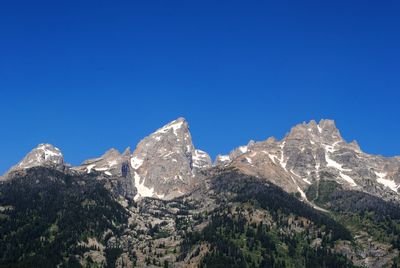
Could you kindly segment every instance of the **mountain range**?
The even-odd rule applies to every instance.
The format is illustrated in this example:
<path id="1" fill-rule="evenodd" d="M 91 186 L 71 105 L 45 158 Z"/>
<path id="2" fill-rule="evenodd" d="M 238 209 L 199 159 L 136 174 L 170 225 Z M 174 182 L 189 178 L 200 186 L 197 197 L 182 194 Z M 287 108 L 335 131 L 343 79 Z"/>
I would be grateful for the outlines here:
<path id="1" fill-rule="evenodd" d="M 143 139 L 132 153 L 129 147 L 122 153 L 115 149 L 110 149 L 99 157 L 87 160 L 77 167 L 64 162 L 62 151 L 49 144 L 40 144 L 0 178 L 0 253 L 0 267 L 143 267 L 147 266 L 188 267 L 398 267 L 400 245 L 400 202 L 398 190 L 400 185 L 400 157 L 384 157 L 363 152 L 356 141 L 348 142 L 343 139 L 333 120 L 312 121 L 294 126 L 281 141 L 271 137 L 264 141 L 252 141 L 233 150 L 227 155 L 218 155 L 213 162 L 208 154 L 194 146 L 187 121 L 183 118 L 178 118 Z"/>

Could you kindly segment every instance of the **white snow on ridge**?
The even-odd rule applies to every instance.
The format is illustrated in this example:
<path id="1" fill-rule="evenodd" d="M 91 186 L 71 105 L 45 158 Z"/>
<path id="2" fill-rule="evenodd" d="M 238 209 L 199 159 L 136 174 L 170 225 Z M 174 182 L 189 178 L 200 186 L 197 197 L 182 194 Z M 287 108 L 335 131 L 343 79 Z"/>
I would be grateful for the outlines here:
<path id="1" fill-rule="evenodd" d="M 377 182 L 380 183 L 394 191 L 397 192 L 398 185 L 396 185 L 396 183 L 394 181 L 386 179 L 384 178 L 388 175 L 387 174 L 386 172 L 375 172 L 375 173 L 378 178 L 377 177 Z"/>
<path id="2" fill-rule="evenodd" d="M 42 151 L 42 153 L 38 153 L 37 155 L 37 159 L 36 159 L 38 163 L 43 163 L 41 162 L 46 161 L 51 157 L 57 157 L 50 162 L 52 162 L 56 164 L 58 163 L 58 158 L 62 158 L 62 154 L 60 150 L 59 149 L 48 144 L 40 144 L 36 149 Z M 44 159 L 42 158 L 43 156 L 44 153 Z M 34 161 L 30 161 L 30 163 L 32 162 Z"/>
<path id="3" fill-rule="evenodd" d="M 106 171 L 110 169 L 106 167 L 101 167 L 103 168 L 94 168 L 94 170 L 99 171 Z"/>
<path id="4" fill-rule="evenodd" d="M 217 161 L 224 162 L 222 163 L 226 162 L 230 162 L 231 159 L 230 158 L 228 155 L 218 155 L 217 157 Z"/>
<path id="5" fill-rule="evenodd" d="M 181 128 L 183 124 L 182 120 L 177 122 L 175 121 L 170 124 L 163 127 L 155 132 L 156 133 L 165 133 L 169 131 L 171 129 L 173 129 L 174 134 L 177 135 L 177 130 Z"/>
<path id="6" fill-rule="evenodd" d="M 218 158 L 222 161 L 229 161 L 230 159 L 231 158 L 227 155 L 222 155 Z"/>
<path id="7" fill-rule="evenodd" d="M 143 164 L 143 160 L 138 158 L 135 156 L 131 158 L 131 164 L 132 168 L 137 169 Z"/>
<path id="8" fill-rule="evenodd" d="M 52 151 L 48 150 L 44 150 L 45 155 L 45 159 L 46 161 L 49 157 L 54 156 L 61 156 L 61 155 L 60 153 L 56 153 Z"/>
<path id="9" fill-rule="evenodd" d="M 204 163 L 207 163 L 208 157 L 207 153 L 201 150 L 196 149 L 192 157 L 193 162 L 193 166 L 196 167 L 200 168 L 204 166 L 203 162 Z"/>
<path id="10" fill-rule="evenodd" d="M 87 166 L 86 170 L 87 168 L 87 173 L 90 173 L 92 169 L 97 165 L 94 164 L 92 164 L 88 166 Z"/>
<path id="11" fill-rule="evenodd" d="M 248 147 L 246 146 L 241 146 L 238 148 L 240 152 L 244 154 L 245 153 L 248 151 Z"/>
<path id="12" fill-rule="evenodd" d="M 203 151 L 196 149 L 193 155 L 193 160 L 201 160 L 205 158 L 206 158 L 206 153 Z"/>

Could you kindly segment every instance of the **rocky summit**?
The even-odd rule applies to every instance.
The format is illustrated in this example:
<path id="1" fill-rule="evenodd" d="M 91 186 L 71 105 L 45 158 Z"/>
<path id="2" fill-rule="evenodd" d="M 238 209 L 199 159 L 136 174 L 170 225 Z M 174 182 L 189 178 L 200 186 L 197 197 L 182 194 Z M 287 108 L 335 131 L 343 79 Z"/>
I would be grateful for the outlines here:
<path id="1" fill-rule="evenodd" d="M 207 153 L 196 149 L 193 144 L 188 124 L 183 118 L 179 118 L 163 127 L 141 141 L 137 146 L 130 160 L 133 171 L 133 176 L 136 188 L 138 188 L 137 197 L 154 196 L 163 199 L 169 199 L 187 192 L 192 188 L 196 181 L 196 175 L 201 169 L 211 168 L 211 160 Z"/>
<path id="2" fill-rule="evenodd" d="M 366 154 L 355 141 L 345 141 L 333 120 L 312 121 L 294 126 L 281 141 L 272 137 L 262 141 L 252 141 L 233 150 L 227 155 L 218 155 L 213 162 L 208 154 L 194 146 L 187 120 L 178 118 L 141 140 L 132 152 L 129 147 L 122 153 L 115 149 L 110 149 L 101 156 L 87 160 L 77 167 L 65 163 L 60 149 L 48 144 L 40 144 L 7 172 L 0 181 L 0 267 L 251 267 L 397 267 L 399 263 L 400 237 L 400 158 Z"/>
<path id="3" fill-rule="evenodd" d="M 44 166 L 56 168 L 64 168 L 64 160 L 63 155 L 59 149 L 50 144 L 40 144 L 30 152 L 16 165 L 9 170 L 7 174 L 14 171 L 18 170 L 31 168 L 37 166 Z"/>
<path id="4" fill-rule="evenodd" d="M 380 156 L 372 155 L 362 152 L 356 141 L 346 142 L 342 137 L 334 122 L 330 120 L 321 120 L 318 124 L 314 121 L 297 125 L 280 141 L 271 137 L 265 141 L 257 142 L 251 141 L 247 146 L 241 146 L 234 150 L 228 155 L 223 156 L 219 155 L 216 160 L 215 165 L 220 166 L 233 166 L 247 174 L 261 177 L 267 179 L 283 188 L 288 192 L 297 192 L 306 200 L 305 192 L 311 185 L 316 184 L 322 179 L 333 180 L 345 188 L 369 193 L 388 200 L 398 200 L 399 174 L 400 161 L 398 157 L 389 158 Z"/>

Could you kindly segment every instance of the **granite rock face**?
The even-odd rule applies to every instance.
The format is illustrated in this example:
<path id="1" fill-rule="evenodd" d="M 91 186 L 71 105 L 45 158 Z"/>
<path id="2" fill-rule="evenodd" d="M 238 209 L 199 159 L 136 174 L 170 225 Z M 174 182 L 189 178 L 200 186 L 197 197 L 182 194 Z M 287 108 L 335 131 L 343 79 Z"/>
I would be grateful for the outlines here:
<path id="1" fill-rule="evenodd" d="M 201 171 L 212 167 L 211 158 L 206 152 L 196 149 L 193 144 L 188 124 L 184 118 L 178 118 L 151 134 L 140 142 L 132 154 L 128 147 L 123 154 L 114 149 L 110 149 L 100 157 L 84 161 L 80 166 L 72 167 L 64 164 L 63 156 L 59 149 L 47 144 L 42 144 L 33 150 L 18 164 L 12 168 L 9 172 L 39 166 L 44 166 L 72 172 L 87 173 L 95 173 L 98 179 L 110 181 L 110 188 L 116 195 L 135 200 L 145 197 L 153 197 L 163 199 L 169 199 L 186 193 L 194 187 L 202 176 Z M 8 177 L 8 172 L 4 177 Z"/>
<path id="2" fill-rule="evenodd" d="M 389 267 L 399 253 L 398 236 L 391 228 L 400 222 L 400 213 L 398 188 L 400 184 L 400 157 L 386 157 L 368 154 L 362 151 L 357 143 L 344 141 L 333 120 L 312 121 L 294 126 L 281 141 L 272 137 L 260 142 L 250 141 L 247 145 L 238 147 L 226 155 L 219 155 L 212 166 L 209 154 L 194 147 L 187 120 L 178 118 L 143 139 L 132 153 L 129 147 L 122 153 L 115 149 L 110 149 L 100 157 L 84 161 L 81 165 L 73 167 L 65 163 L 61 151 L 50 144 L 40 144 L 0 179 L 1 192 L 0 217 L 3 221 L 9 217 L 28 215 L 27 222 L 31 223 L 32 217 L 27 213 L 14 213 L 21 196 L 31 193 L 33 197 L 44 196 L 48 205 L 67 191 L 69 199 L 58 208 L 62 211 L 71 201 L 78 201 L 72 209 L 78 209 L 69 220 L 74 221 L 77 213 L 96 211 L 95 217 L 83 217 L 83 222 L 101 222 L 95 226 L 107 226 L 107 230 L 96 237 L 88 237 L 87 241 L 76 241 L 77 245 L 87 245 L 89 250 L 78 258 L 83 263 L 88 260 L 87 256 L 100 267 L 108 264 L 107 254 L 104 249 L 121 249 L 122 253 L 114 263 L 116 267 L 147 266 L 150 259 L 157 257 L 159 266 L 165 263 L 174 267 L 198 267 L 210 247 L 196 243 L 187 247 L 188 252 L 180 252 L 188 234 L 201 231 L 216 219 L 221 222 L 241 217 L 247 222 L 247 226 L 276 227 L 276 233 L 285 235 L 285 239 L 307 233 L 302 241 L 316 237 L 311 244 L 313 248 L 321 247 L 323 239 L 318 236 L 326 234 L 332 236 L 326 229 L 331 220 L 340 221 L 329 217 L 329 221 L 320 221 L 326 214 L 313 210 L 333 211 L 339 215 L 358 215 L 357 224 L 352 225 L 354 241 L 339 239 L 331 250 L 347 256 L 357 265 L 368 267 Z M 358 219 L 363 219 L 364 215 L 379 228 L 379 240 L 369 233 L 370 224 L 358 224 Z M 18 229 L 10 229 L 9 235 L 18 234 Z M 111 220 L 110 215 L 120 219 L 125 218 L 122 222 Z M 54 219 L 50 217 L 49 226 L 54 226 Z M 43 218 L 47 219 L 47 211 L 43 211 Z M 9 226 L 17 226 L 14 219 Z M 117 227 L 113 232 L 108 226 Z M 49 191 L 53 195 L 40 194 Z M 389 226 L 387 219 L 394 220 Z M 31 198 L 37 202 L 43 199 Z M 44 241 L 39 235 L 37 241 Z M 46 235 L 49 229 L 43 228 Z M 166 250 L 176 248 L 180 251 Z"/>
<path id="3" fill-rule="evenodd" d="M 208 154 L 200 150 L 195 149 L 192 140 L 188 124 L 185 119 L 180 118 L 162 127 L 140 142 L 133 153 L 130 161 L 133 172 L 134 184 L 138 192 L 136 198 L 150 196 L 167 199 L 183 194 L 190 190 L 196 183 L 197 177 L 202 169 L 211 168 L 211 160 Z"/>
<path id="4" fill-rule="evenodd" d="M 17 171 L 39 166 L 49 167 L 61 170 L 65 169 L 64 159 L 63 155 L 59 149 L 50 144 L 40 144 L 32 150 L 17 164 L 10 169 L 4 176 L 4 178 L 7 178 L 8 174 Z"/>
<path id="5" fill-rule="evenodd" d="M 348 189 L 363 191 L 382 197 L 389 200 L 398 199 L 399 175 L 400 162 L 398 158 L 383 157 L 369 154 L 362 152 L 356 141 L 348 143 L 342 137 L 333 120 L 321 120 L 318 124 L 314 121 L 297 125 L 280 141 L 273 138 L 260 142 L 251 142 L 246 146 L 240 147 L 224 157 L 226 161 L 221 161 L 221 157 L 217 158 L 216 165 L 233 166 L 248 174 L 266 178 L 289 192 L 299 192 L 302 197 L 306 199 L 304 192 L 311 185 L 322 179 L 334 180 Z"/>
<path id="6" fill-rule="evenodd" d="M 333 180 L 346 189 L 361 191 L 392 201 L 399 201 L 398 189 L 400 185 L 400 158 L 366 154 L 362 151 L 356 141 L 346 142 L 342 137 L 333 120 L 322 120 L 318 123 L 313 120 L 308 123 L 303 123 L 295 126 L 281 141 L 272 137 L 260 142 L 250 141 L 247 145 L 236 148 L 227 155 L 218 155 L 213 166 L 236 168 L 246 174 L 263 178 L 281 187 L 287 192 L 298 193 L 303 200 L 307 200 L 306 193 L 308 188 L 313 185 L 318 185 L 321 180 Z M 41 144 L 30 152 L 25 158 L 6 173 L 2 180 L 7 180 L 9 174 L 18 170 L 22 170 L 37 166 L 51 167 L 59 170 L 98 174 L 98 179 L 110 180 L 110 186 L 116 194 L 131 199 L 150 197 L 162 199 L 170 199 L 191 192 L 204 178 L 204 171 L 213 167 L 210 157 L 207 153 L 194 147 L 188 124 L 184 118 L 178 118 L 143 139 L 131 154 L 129 147 L 123 154 L 112 148 L 99 158 L 87 160 L 77 167 L 70 167 L 64 163 L 63 155 L 58 148 L 48 144 Z"/>
<path id="7" fill-rule="evenodd" d="M 129 199 L 133 199 L 136 194 L 136 190 L 133 185 L 132 172 L 130 165 L 130 156 L 131 158 L 130 148 L 128 147 L 122 155 L 118 150 L 113 148 L 109 150 L 104 154 L 101 157 L 84 161 L 80 166 L 72 168 L 77 171 L 87 173 L 98 173 L 100 179 L 108 180 L 110 184 L 109 188 L 112 189 L 115 194 Z"/>

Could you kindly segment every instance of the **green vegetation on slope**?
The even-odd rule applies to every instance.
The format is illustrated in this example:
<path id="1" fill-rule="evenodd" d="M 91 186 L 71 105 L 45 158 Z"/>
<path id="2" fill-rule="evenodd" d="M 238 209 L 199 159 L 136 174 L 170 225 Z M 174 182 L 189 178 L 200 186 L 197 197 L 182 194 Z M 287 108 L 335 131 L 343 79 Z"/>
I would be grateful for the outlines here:
<path id="1" fill-rule="evenodd" d="M 91 247 L 79 246 L 78 241 L 84 241 L 89 237 L 96 237 L 100 242 L 103 233 L 109 229 L 116 233 L 120 231 L 117 226 L 127 221 L 126 211 L 112 199 L 108 191 L 99 182 L 92 178 L 79 178 L 79 184 L 77 178 L 56 171 L 43 168 L 34 168 L 29 171 L 27 175 L 15 178 L 11 181 L 3 184 L 0 189 L 0 205 L 9 207 L 6 211 L 2 212 L 5 217 L 0 218 L 0 267 L 56 267 L 59 263 L 63 266 L 73 267 L 79 264 L 72 256 L 81 255 Z"/>

